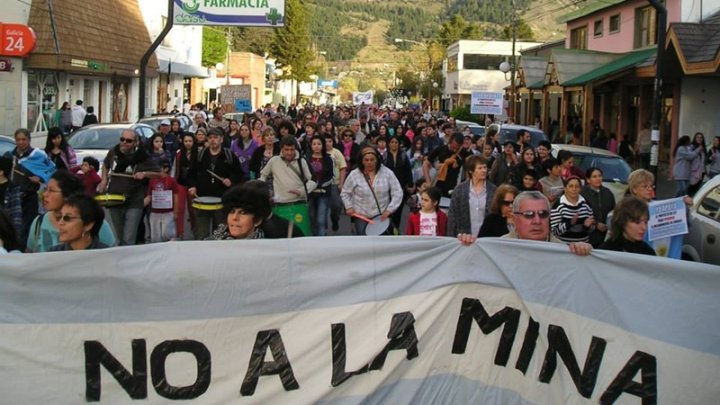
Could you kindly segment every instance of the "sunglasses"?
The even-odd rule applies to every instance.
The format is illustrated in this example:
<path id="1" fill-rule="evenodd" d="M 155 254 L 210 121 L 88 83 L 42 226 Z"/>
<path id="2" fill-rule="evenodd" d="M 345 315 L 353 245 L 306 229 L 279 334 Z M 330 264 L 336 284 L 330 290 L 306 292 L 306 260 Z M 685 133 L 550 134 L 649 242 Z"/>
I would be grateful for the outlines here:
<path id="1" fill-rule="evenodd" d="M 536 215 L 541 219 L 547 219 L 550 215 L 550 211 L 548 210 L 540 210 L 536 211 L 529 210 L 525 211 L 519 212 L 514 212 L 514 214 L 523 216 L 524 218 L 529 219 L 533 219 Z"/>
<path id="2" fill-rule="evenodd" d="M 73 216 L 66 214 L 65 215 L 61 215 L 57 216 L 56 217 L 57 222 L 63 222 L 67 223 L 77 219 L 78 219 L 82 218 L 78 216 Z"/>
<path id="3" fill-rule="evenodd" d="M 121 137 L 120 140 L 121 143 L 134 143 L 135 141 L 135 139 Z"/>
<path id="4" fill-rule="evenodd" d="M 513 200 L 507 201 L 508 200 L 503 200 L 503 205 L 508 206 L 512 206 L 513 202 Z"/>

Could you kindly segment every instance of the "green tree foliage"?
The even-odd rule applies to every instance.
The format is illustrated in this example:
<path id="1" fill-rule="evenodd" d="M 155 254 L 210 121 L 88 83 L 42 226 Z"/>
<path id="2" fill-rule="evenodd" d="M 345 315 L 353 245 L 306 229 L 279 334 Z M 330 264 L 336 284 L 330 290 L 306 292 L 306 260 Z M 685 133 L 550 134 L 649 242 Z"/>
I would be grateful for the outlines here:
<path id="1" fill-rule="evenodd" d="M 276 30 L 271 47 L 272 53 L 276 58 L 284 72 L 282 77 L 286 79 L 293 79 L 298 81 L 308 81 L 311 73 L 310 63 L 313 59 L 313 55 L 311 51 L 307 15 L 305 8 L 299 0 L 287 0 L 285 11 L 285 27 Z"/>
<path id="2" fill-rule="evenodd" d="M 396 75 L 396 79 L 398 83 L 397 88 L 399 88 L 417 95 L 421 85 L 419 74 L 417 72 L 409 70 L 404 67 L 397 71 Z"/>
<path id="3" fill-rule="evenodd" d="M 471 21 L 479 21 L 490 22 L 503 25 L 509 23 L 512 19 L 513 11 L 519 14 L 530 5 L 531 0 L 517 0 L 513 1 L 505 0 L 456 0 L 449 10 L 451 15 L 458 14 L 464 16 Z"/>
<path id="4" fill-rule="evenodd" d="M 214 66 L 219 62 L 224 62 L 226 58 L 227 48 L 227 43 L 225 33 L 216 28 L 210 27 L 203 27 L 202 33 L 203 37 L 202 44 L 202 66 Z"/>
<path id="5" fill-rule="evenodd" d="M 445 49 L 453 43 L 461 39 L 483 39 L 483 32 L 479 25 L 475 23 L 467 22 L 460 14 L 455 14 L 451 19 L 443 23 L 436 38 L 437 42 L 441 44 Z"/>
<path id="6" fill-rule="evenodd" d="M 275 30 L 283 28 L 246 27 L 233 27 L 233 38 L 232 47 L 233 51 L 248 52 L 263 56 L 266 53 L 271 53 L 274 35 Z"/>
<path id="7" fill-rule="evenodd" d="M 523 20 L 520 18 L 518 18 L 516 24 L 516 40 L 534 41 L 534 34 L 531 27 Z M 501 39 L 512 39 L 512 22 L 503 27 Z"/>
<path id="8" fill-rule="evenodd" d="M 354 27 L 361 31 L 364 27 L 355 23 L 348 14 L 343 13 L 338 7 L 317 4 L 308 8 L 310 15 L 310 33 L 314 41 L 318 46 L 318 50 L 326 53 L 326 59 L 332 61 L 353 59 L 361 49 L 367 45 L 367 37 L 363 35 L 340 34 L 343 28 Z"/>

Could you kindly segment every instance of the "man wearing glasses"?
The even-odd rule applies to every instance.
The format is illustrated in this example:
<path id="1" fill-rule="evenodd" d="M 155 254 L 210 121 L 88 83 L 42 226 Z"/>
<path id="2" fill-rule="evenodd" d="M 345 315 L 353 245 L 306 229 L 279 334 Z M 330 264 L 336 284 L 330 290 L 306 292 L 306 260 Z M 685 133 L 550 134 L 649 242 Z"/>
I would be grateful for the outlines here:
<path id="1" fill-rule="evenodd" d="M 543 241 L 547 241 L 555 243 L 565 243 L 554 237 L 550 232 L 550 206 L 546 197 L 540 191 L 523 191 L 513 200 L 513 215 L 514 229 L 501 238 Z M 592 249 L 592 245 L 584 242 L 574 242 L 568 244 L 570 251 L 580 256 L 588 255 Z M 467 234 L 459 234 L 458 239 L 464 245 L 472 245 L 477 239 L 475 235 Z"/>
<path id="2" fill-rule="evenodd" d="M 142 218 L 146 188 L 145 179 L 161 177 L 160 169 L 150 158 L 145 148 L 139 146 L 138 135 L 131 129 L 124 129 L 121 134 L 118 145 L 110 149 L 103 162 L 101 181 L 98 187 L 98 192 L 103 194 L 123 196 L 124 200 L 119 204 L 107 208 L 115 233 L 121 245 L 132 245 L 136 244 L 138 227 Z"/>

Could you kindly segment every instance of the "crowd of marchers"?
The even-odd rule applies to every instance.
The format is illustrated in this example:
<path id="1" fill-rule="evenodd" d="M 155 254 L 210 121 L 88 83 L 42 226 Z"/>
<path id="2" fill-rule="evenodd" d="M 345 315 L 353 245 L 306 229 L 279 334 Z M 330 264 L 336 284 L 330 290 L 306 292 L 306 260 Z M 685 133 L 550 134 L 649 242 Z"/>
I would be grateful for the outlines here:
<path id="1" fill-rule="evenodd" d="M 125 130 L 101 162 L 88 156 L 80 163 L 67 141 L 67 132 L 78 128 L 50 128 L 45 149 L 30 147 L 31 133 L 23 128 L 15 132 L 16 149 L 0 159 L 0 237 L 5 251 L 34 252 L 77 250 L 191 239 L 196 240 L 279 238 L 326 235 L 329 229 L 337 232 L 340 221 L 348 218 L 354 235 L 392 235 L 453 236 L 468 244 L 482 237 L 520 238 L 568 244 L 570 251 L 586 255 L 593 247 L 637 253 L 655 254 L 647 243 L 648 203 L 654 198 L 652 173 L 641 168 L 630 174 L 626 196 L 619 202 L 603 184 L 603 170 L 594 166 L 583 172 L 574 166 L 573 152 L 562 150 L 552 157 L 550 143 L 544 140 L 533 146 L 529 131 L 519 130 L 515 139 L 500 140 L 500 124 L 490 124 L 482 134 L 473 134 L 469 127 L 458 126 L 454 119 L 430 114 L 419 108 L 392 109 L 366 105 L 333 107 L 317 106 L 265 108 L 244 115 L 242 120 L 225 119 L 221 106 L 207 111 L 202 104 L 187 106 L 183 110 L 194 122 L 184 131 L 178 119 L 163 119 L 156 134 L 144 141 L 133 129 Z M 680 161 L 700 156 L 699 147 L 688 143 L 675 149 Z M 702 153 L 717 175 L 719 158 L 717 137 L 713 148 Z M 687 192 L 685 179 L 677 178 L 680 196 Z M 401 225 L 404 209 L 410 213 Z"/>

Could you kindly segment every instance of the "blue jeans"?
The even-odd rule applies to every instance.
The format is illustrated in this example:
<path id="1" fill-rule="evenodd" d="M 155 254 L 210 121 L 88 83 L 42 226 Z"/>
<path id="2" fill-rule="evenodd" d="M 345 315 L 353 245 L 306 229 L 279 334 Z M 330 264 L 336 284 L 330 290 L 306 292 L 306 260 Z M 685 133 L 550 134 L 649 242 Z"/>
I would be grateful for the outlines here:
<path id="1" fill-rule="evenodd" d="M 120 245 L 135 245 L 137 236 L 138 227 L 143 215 L 143 208 L 129 208 L 122 206 L 117 207 L 112 207 L 108 209 L 113 227 L 115 233 Z"/>
<path id="2" fill-rule="evenodd" d="M 688 194 L 689 182 L 689 180 L 675 180 L 676 184 L 676 192 L 675 197 L 680 197 L 684 196 Z"/>
<path id="3" fill-rule="evenodd" d="M 352 217 L 351 222 L 356 225 L 355 226 L 356 234 L 360 236 L 366 236 L 367 221 L 366 223 L 365 221 Z"/>
<path id="4" fill-rule="evenodd" d="M 329 194 L 327 193 L 310 193 L 309 207 L 311 226 L 312 232 L 314 236 L 326 236 L 327 219 L 329 208 Z"/>

